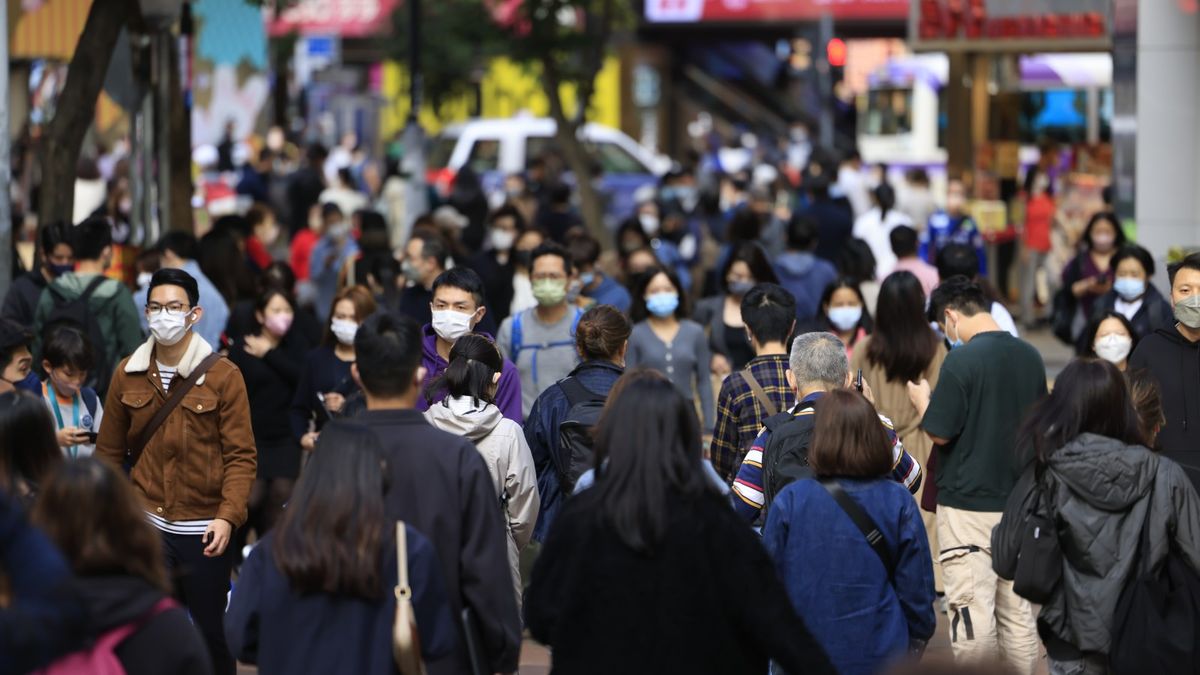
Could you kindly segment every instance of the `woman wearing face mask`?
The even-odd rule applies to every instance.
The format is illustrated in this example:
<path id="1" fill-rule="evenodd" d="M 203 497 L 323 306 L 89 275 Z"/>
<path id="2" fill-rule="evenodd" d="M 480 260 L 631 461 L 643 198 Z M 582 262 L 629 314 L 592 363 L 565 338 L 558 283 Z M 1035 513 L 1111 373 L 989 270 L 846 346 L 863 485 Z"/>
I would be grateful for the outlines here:
<path id="1" fill-rule="evenodd" d="M 444 431 L 471 439 L 485 460 L 495 488 L 496 496 L 504 511 L 508 545 L 508 558 L 519 608 L 522 595 L 519 561 L 521 551 L 530 541 L 540 506 L 535 466 L 522 429 L 515 421 L 506 418 L 495 404 L 497 390 L 503 367 L 503 360 L 495 344 L 488 338 L 478 335 L 465 335 L 456 341 L 450 353 L 450 365 L 443 374 L 432 382 L 425 393 L 428 402 L 444 392 L 445 399 L 431 405 L 424 415 L 432 425 Z"/>
<path id="2" fill-rule="evenodd" d="M 864 297 L 857 284 L 852 279 L 842 278 L 826 287 L 821 300 L 822 315 L 817 320 L 814 330 L 824 330 L 835 334 L 845 346 L 848 358 L 852 358 L 855 348 L 859 341 L 871 334 L 873 327 L 873 321 L 867 309 Z"/>
<path id="3" fill-rule="evenodd" d="M 514 278 L 516 271 L 514 248 L 525 226 L 525 222 L 517 208 L 506 204 L 490 214 L 488 218 L 488 230 L 483 249 L 469 259 L 465 265 L 477 273 L 484 283 L 485 301 L 489 314 L 498 323 L 509 315 L 514 297 Z"/>
<path id="4" fill-rule="evenodd" d="M 351 366 L 355 360 L 354 338 L 359 325 L 378 308 L 374 298 L 368 289 L 362 286 L 351 286 L 339 292 L 332 303 L 330 320 L 321 346 L 309 352 L 292 400 L 290 412 L 291 433 L 304 450 L 312 450 L 321 429 L 327 421 L 345 414 L 346 399 L 360 394 L 359 388 L 351 376 Z"/>
<path id="5" fill-rule="evenodd" d="M 530 273 L 532 252 L 544 243 L 547 238 L 544 232 L 535 228 L 527 228 L 517 234 L 513 251 L 512 299 L 509 306 L 509 316 L 531 308 L 538 304 L 533 295 Z"/>
<path id="6" fill-rule="evenodd" d="M 1140 338 L 1131 322 L 1120 313 L 1108 311 L 1093 319 L 1085 329 L 1081 337 L 1078 355 L 1085 357 L 1098 357 L 1113 364 L 1124 373 L 1127 368 L 1128 358 Z"/>
<path id="7" fill-rule="evenodd" d="M 1084 231 L 1080 243 L 1083 249 L 1063 270 L 1062 286 L 1069 289 L 1074 302 L 1071 334 L 1074 338 L 1079 336 L 1088 318 L 1092 316 L 1096 300 L 1113 289 L 1112 260 L 1117 250 L 1125 244 L 1125 234 L 1111 212 L 1100 212 L 1093 216 Z"/>
<path id="8" fill-rule="evenodd" d="M 1110 264 L 1115 276 L 1112 289 L 1096 300 L 1092 316 L 1093 320 L 1110 312 L 1120 313 L 1133 327 L 1133 334 L 1140 339 L 1160 329 L 1170 329 L 1175 323 L 1173 308 L 1151 281 L 1155 272 L 1155 263 L 1149 251 L 1135 244 L 1126 244 L 1114 255 Z"/>
<path id="9" fill-rule="evenodd" d="M 661 267 L 644 272 L 634 284 L 631 317 L 635 323 L 630 337 L 626 361 L 628 367 L 646 367 L 655 369 L 666 375 L 687 400 L 696 400 L 698 391 L 703 428 L 710 434 L 715 416 L 712 382 L 709 376 L 710 357 L 707 337 L 699 323 L 686 318 L 688 314 L 683 287 L 672 271 Z"/>
<path id="10" fill-rule="evenodd" d="M 255 318 L 258 330 L 247 334 L 234 343 L 228 356 L 242 372 L 250 403 L 251 419 L 258 456 L 257 473 L 250 495 L 248 525 L 253 526 L 260 538 L 274 525 L 289 498 L 300 470 L 300 446 L 293 434 L 288 419 L 289 409 L 295 396 L 305 355 L 312 346 L 299 328 L 292 329 L 296 313 L 294 300 L 282 289 L 268 288 L 255 300 Z M 246 528 L 239 528 L 239 536 L 244 539 Z"/>
<path id="11" fill-rule="evenodd" d="M 741 315 L 741 300 L 754 285 L 761 283 L 778 283 L 778 279 L 761 246 L 755 243 L 744 243 L 738 247 L 729 258 L 720 276 L 721 295 L 702 299 L 697 303 L 692 319 L 708 329 L 708 343 L 712 353 L 710 370 L 713 375 L 722 379 L 730 373 L 742 369 L 756 355 L 746 335 L 745 325 Z"/>

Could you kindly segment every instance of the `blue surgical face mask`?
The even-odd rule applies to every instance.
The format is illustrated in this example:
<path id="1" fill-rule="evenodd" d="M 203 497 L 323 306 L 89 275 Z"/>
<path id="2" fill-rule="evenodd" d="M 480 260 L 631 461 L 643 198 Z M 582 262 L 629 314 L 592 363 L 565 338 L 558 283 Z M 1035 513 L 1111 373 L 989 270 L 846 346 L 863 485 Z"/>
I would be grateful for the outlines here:
<path id="1" fill-rule="evenodd" d="M 828 318 L 835 328 L 841 331 L 849 331 L 858 325 L 862 317 L 863 309 L 861 306 L 845 306 L 828 309 Z"/>
<path id="2" fill-rule="evenodd" d="M 595 282 L 596 276 L 594 272 L 580 273 L 579 279 L 584 287 L 589 287 Z"/>
<path id="3" fill-rule="evenodd" d="M 648 311 L 657 317 L 664 318 L 673 315 L 679 304 L 679 297 L 677 293 L 671 292 L 662 292 L 650 295 L 646 299 L 646 306 Z"/>
<path id="4" fill-rule="evenodd" d="M 41 395 L 41 382 L 35 373 L 32 371 L 20 381 L 12 383 L 14 387 L 32 393 Z"/>
<path id="5" fill-rule="evenodd" d="M 1145 294 L 1146 288 L 1146 283 L 1144 280 L 1127 277 L 1119 277 L 1114 281 L 1113 288 L 1122 299 L 1126 301 L 1133 301 Z"/>
<path id="6" fill-rule="evenodd" d="M 950 317 L 947 313 L 945 321 L 946 330 L 945 331 L 945 336 L 949 342 L 949 348 L 952 350 L 964 345 L 961 335 L 956 324 L 953 331 L 955 337 L 951 338 Z"/>

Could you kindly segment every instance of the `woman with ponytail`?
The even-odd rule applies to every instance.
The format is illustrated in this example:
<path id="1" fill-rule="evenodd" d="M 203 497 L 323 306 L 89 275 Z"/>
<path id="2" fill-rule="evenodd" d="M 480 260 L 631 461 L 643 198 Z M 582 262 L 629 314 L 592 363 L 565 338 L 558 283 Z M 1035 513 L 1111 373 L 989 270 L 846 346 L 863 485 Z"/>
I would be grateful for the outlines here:
<path id="1" fill-rule="evenodd" d="M 503 365 L 503 359 L 495 344 L 485 336 L 469 334 L 458 339 L 450 351 L 449 365 L 443 374 L 432 382 L 424 393 L 431 406 L 425 413 L 426 419 L 438 429 L 468 438 L 474 443 L 488 466 L 495 488 L 497 497 L 505 512 L 508 531 L 508 552 L 518 606 L 522 595 L 519 567 L 520 552 L 529 543 L 537 518 L 540 504 L 534 463 L 522 429 L 517 423 L 504 417 L 494 400 Z M 443 400 L 432 403 L 444 394 Z"/>

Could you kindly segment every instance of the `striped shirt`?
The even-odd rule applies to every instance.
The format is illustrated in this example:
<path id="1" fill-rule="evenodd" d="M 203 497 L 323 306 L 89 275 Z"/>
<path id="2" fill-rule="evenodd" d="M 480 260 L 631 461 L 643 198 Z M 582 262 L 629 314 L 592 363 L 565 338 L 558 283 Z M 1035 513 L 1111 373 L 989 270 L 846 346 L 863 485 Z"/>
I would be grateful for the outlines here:
<path id="1" fill-rule="evenodd" d="M 161 531 L 171 534 L 190 536 L 198 536 L 203 535 L 213 519 L 177 521 L 169 521 L 147 511 L 146 515 L 151 524 Z"/>
<path id="2" fill-rule="evenodd" d="M 177 368 L 166 366 L 160 362 L 155 361 L 158 370 L 161 384 L 164 393 L 168 393 L 170 385 L 177 373 Z"/>
<path id="3" fill-rule="evenodd" d="M 733 492 L 737 498 L 733 500 L 735 508 L 746 520 L 752 522 L 760 515 L 765 504 L 763 454 L 771 432 L 764 427 L 745 456 L 733 485 Z M 880 414 L 880 420 L 886 431 L 892 446 L 894 460 L 891 478 L 915 494 L 921 485 L 922 469 L 919 463 L 905 451 L 890 419 Z M 817 401 L 824 392 L 816 392 L 807 396 L 789 411 L 795 417 L 815 415 L 815 410 L 810 406 L 800 409 L 805 403 Z"/>

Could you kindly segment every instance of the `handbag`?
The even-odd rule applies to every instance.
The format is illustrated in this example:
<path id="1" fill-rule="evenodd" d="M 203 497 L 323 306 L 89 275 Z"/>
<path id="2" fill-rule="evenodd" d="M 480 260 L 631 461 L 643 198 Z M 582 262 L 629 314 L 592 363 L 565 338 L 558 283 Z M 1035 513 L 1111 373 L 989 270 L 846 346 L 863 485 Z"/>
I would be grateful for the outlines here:
<path id="1" fill-rule="evenodd" d="M 406 532 L 404 521 L 397 521 L 396 528 L 397 565 L 398 576 L 395 589 L 396 607 L 393 629 L 393 655 L 399 672 L 403 675 L 425 675 L 426 670 L 420 652 L 419 633 L 412 601 L 412 592 L 408 577 Z"/>
<path id="2" fill-rule="evenodd" d="M 1043 604 L 1050 600 L 1061 579 L 1063 562 L 1063 553 L 1059 542 L 1055 515 L 1041 481 L 1035 479 L 1032 492 L 1032 506 L 1027 513 L 1021 535 L 1013 580 L 1013 591 L 1018 595 L 1034 603 Z"/>

